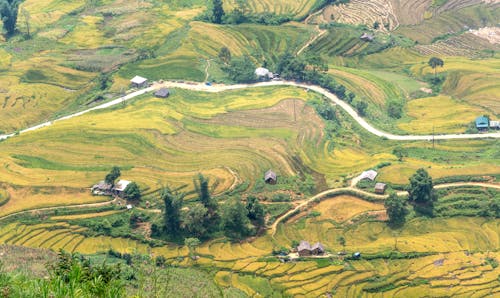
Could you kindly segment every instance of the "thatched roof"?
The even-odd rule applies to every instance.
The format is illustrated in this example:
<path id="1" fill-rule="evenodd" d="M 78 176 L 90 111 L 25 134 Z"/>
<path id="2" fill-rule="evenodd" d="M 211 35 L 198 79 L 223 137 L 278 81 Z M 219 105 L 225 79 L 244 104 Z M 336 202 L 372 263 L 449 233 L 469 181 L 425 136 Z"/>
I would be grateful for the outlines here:
<path id="1" fill-rule="evenodd" d="M 268 170 L 265 174 L 264 180 L 266 181 L 271 180 L 275 181 L 277 180 L 277 176 L 276 173 L 271 170 Z"/>
<path id="2" fill-rule="evenodd" d="M 309 250 L 310 252 L 311 248 L 311 247 L 308 241 L 302 240 L 301 239 L 300 243 L 297 248 L 297 251 Z"/>
<path id="3" fill-rule="evenodd" d="M 324 246 L 320 243 L 318 242 L 314 244 L 311 248 L 311 250 L 316 250 L 317 248 L 319 252 L 324 252 L 325 250 Z"/>

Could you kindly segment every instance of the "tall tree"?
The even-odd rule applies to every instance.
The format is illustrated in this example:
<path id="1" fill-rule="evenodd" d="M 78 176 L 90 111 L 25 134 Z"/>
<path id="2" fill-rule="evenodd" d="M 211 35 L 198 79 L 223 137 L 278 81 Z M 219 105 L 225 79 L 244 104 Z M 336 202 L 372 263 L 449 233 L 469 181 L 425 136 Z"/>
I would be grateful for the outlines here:
<path id="1" fill-rule="evenodd" d="M 185 238 L 184 243 L 188 248 L 189 252 L 189 256 L 192 257 L 194 256 L 196 249 L 201 243 L 199 239 L 197 238 Z"/>
<path id="2" fill-rule="evenodd" d="M 405 222 L 408 212 L 404 198 L 398 197 L 394 192 L 385 200 L 384 204 L 387 214 L 389 218 L 389 224 L 394 227 L 401 227 Z"/>
<path id="3" fill-rule="evenodd" d="M 218 54 L 219 59 L 226 65 L 228 65 L 231 61 L 231 54 L 230 50 L 226 47 L 222 47 Z"/>
<path id="4" fill-rule="evenodd" d="M 27 37 L 30 38 L 31 38 L 30 27 L 31 29 L 30 25 L 31 17 L 29 12 L 24 7 L 21 11 L 23 16 L 27 32 Z"/>
<path id="5" fill-rule="evenodd" d="M 200 173 L 199 173 L 197 177 L 194 181 L 195 188 L 198 194 L 198 197 L 200 201 L 208 210 L 213 211 L 217 209 L 217 202 L 211 197 L 209 187 L 209 180 Z"/>
<path id="6" fill-rule="evenodd" d="M 435 57 L 431 57 L 429 61 L 428 60 L 428 65 L 431 66 L 434 71 L 434 77 L 436 77 L 436 69 L 438 66 L 443 67 L 444 65 L 444 61 L 442 59 Z"/>
<path id="7" fill-rule="evenodd" d="M 3 27 L 5 31 L 7 36 L 12 36 L 15 32 L 18 14 L 19 6 L 22 0 L 0 0 L 0 18 L 3 22 Z"/>
<path id="8" fill-rule="evenodd" d="M 222 0 L 212 0 L 212 22 L 216 24 L 221 24 L 222 22 L 222 20 L 225 14 L 223 7 L 223 5 Z"/>
<path id="9" fill-rule="evenodd" d="M 416 171 L 416 173 L 410 177 L 409 181 L 409 185 L 407 186 L 407 190 L 409 194 L 408 200 L 413 203 L 417 212 L 422 213 L 428 215 L 432 215 L 433 207 L 433 202 L 437 200 L 437 197 L 433 188 L 433 184 L 432 179 L 426 170 L 421 168 Z"/>
<path id="10" fill-rule="evenodd" d="M 253 222 L 259 227 L 263 226 L 264 224 L 265 211 L 262 205 L 256 197 L 248 197 L 247 201 L 246 208 L 248 212 L 248 218 Z"/>
<path id="11" fill-rule="evenodd" d="M 166 235 L 174 237 L 178 235 L 180 231 L 181 215 L 181 210 L 185 193 L 173 192 L 170 188 L 166 187 L 162 191 L 160 197 L 164 202 L 164 212 L 163 216 L 164 220 L 163 224 L 163 230 Z"/>
<path id="12" fill-rule="evenodd" d="M 105 182 L 108 184 L 114 185 L 117 178 L 120 177 L 121 173 L 120 168 L 116 166 L 114 166 L 110 172 L 110 173 L 107 174 L 105 178 Z"/>
<path id="13" fill-rule="evenodd" d="M 241 239 L 251 234 L 252 232 L 251 225 L 250 221 L 248 217 L 248 211 L 238 198 L 237 200 L 227 203 L 225 206 L 222 218 L 222 228 L 226 236 L 235 239 Z"/>

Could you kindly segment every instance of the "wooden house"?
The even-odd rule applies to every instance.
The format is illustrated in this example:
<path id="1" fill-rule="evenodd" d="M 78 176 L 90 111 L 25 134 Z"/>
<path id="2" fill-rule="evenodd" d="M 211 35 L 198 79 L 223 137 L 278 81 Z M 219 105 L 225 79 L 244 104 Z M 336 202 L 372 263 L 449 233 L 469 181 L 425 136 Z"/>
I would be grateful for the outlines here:
<path id="1" fill-rule="evenodd" d="M 136 76 L 129 82 L 131 82 L 131 86 L 134 88 L 142 88 L 147 86 L 147 79 L 140 76 Z"/>
<path id="2" fill-rule="evenodd" d="M 170 93 L 169 89 L 165 88 L 160 88 L 162 89 L 157 90 L 154 95 L 159 98 L 167 98 L 170 94 Z"/>
<path id="3" fill-rule="evenodd" d="M 273 185 L 277 183 L 277 177 L 276 173 L 271 170 L 269 170 L 265 173 L 264 180 L 265 182 L 269 184 L 273 184 Z"/>
<path id="4" fill-rule="evenodd" d="M 312 254 L 311 249 L 311 247 L 308 241 L 302 240 L 299 244 L 297 248 L 297 253 L 298 251 L 299 256 L 309 256 Z"/>
<path id="5" fill-rule="evenodd" d="M 386 184 L 384 183 L 376 183 L 374 189 L 375 193 L 380 194 L 384 194 L 386 189 Z"/>
<path id="6" fill-rule="evenodd" d="M 131 182 L 132 181 L 124 180 L 119 180 L 115 185 L 113 188 L 113 193 L 118 196 L 122 198 L 125 196 L 124 192 L 126 188 Z"/>

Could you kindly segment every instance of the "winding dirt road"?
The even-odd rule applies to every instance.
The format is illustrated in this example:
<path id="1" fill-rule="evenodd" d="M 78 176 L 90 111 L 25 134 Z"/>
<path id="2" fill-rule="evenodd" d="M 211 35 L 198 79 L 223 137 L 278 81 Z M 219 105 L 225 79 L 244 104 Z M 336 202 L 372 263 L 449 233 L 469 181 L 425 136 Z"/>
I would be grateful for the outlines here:
<path id="1" fill-rule="evenodd" d="M 92 108 L 37 125 L 20 131 L 21 134 L 40 129 L 51 125 L 55 122 L 66 120 L 79 116 L 94 110 L 103 109 L 119 104 L 138 96 L 158 89 L 163 87 L 172 88 L 180 88 L 195 91 L 214 92 L 214 93 L 232 90 L 270 86 L 293 86 L 320 93 L 329 99 L 338 106 L 345 110 L 348 114 L 366 130 L 374 135 L 392 140 L 405 141 L 425 140 L 429 141 L 433 140 L 466 139 L 500 138 L 500 133 L 466 134 L 421 135 L 396 135 L 379 130 L 371 125 L 364 119 L 347 103 L 341 100 L 335 95 L 327 90 L 319 86 L 289 81 L 273 81 L 250 84 L 244 84 L 224 85 L 220 84 L 209 86 L 202 83 L 181 83 L 168 81 L 160 84 L 156 83 L 150 87 L 129 94 L 125 96 Z M 0 140 L 15 136 L 15 133 L 10 134 L 0 135 Z"/>
<path id="2" fill-rule="evenodd" d="M 360 194 L 369 196 L 376 199 L 385 199 L 390 195 L 378 195 L 355 188 L 353 184 L 352 186 L 343 188 L 329 189 L 317 194 L 303 202 L 302 202 L 294 208 L 288 211 L 276 219 L 274 223 L 270 226 L 271 234 L 271 238 L 275 236 L 278 224 L 291 215 L 305 207 L 307 207 L 317 199 L 329 195 L 340 194 L 344 191 L 354 192 Z M 447 183 L 435 185 L 434 186 L 435 189 L 439 189 L 451 187 L 472 186 L 477 186 L 481 187 L 490 188 L 500 189 L 500 184 L 489 183 L 479 182 L 457 182 L 455 183 Z M 399 196 L 408 195 L 408 191 L 401 191 L 396 193 Z"/>

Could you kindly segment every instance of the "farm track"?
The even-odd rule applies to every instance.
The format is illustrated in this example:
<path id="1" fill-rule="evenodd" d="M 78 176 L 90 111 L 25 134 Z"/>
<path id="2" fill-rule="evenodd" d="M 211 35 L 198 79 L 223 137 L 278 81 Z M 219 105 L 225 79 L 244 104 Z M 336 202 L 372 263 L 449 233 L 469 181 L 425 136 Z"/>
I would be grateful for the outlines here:
<path id="1" fill-rule="evenodd" d="M 353 182 L 350 187 L 330 189 L 324 191 L 317 194 L 302 202 L 294 208 L 288 211 L 284 214 L 277 218 L 270 228 L 271 230 L 271 238 L 275 236 L 278 224 L 291 215 L 303 208 L 307 207 L 316 200 L 329 195 L 338 194 L 343 191 L 347 191 L 371 197 L 377 199 L 384 199 L 388 197 L 388 195 L 379 195 L 368 192 L 358 189 L 354 187 L 357 182 L 357 180 L 352 180 L 356 182 L 356 183 Z M 472 186 L 476 186 L 480 187 L 500 189 L 500 184 L 489 183 L 475 182 L 458 182 L 454 183 L 447 183 L 435 185 L 434 184 L 434 188 L 439 189 L 451 187 Z M 408 191 L 400 191 L 396 193 L 399 196 L 403 196 L 408 195 Z"/>
<path id="2" fill-rule="evenodd" d="M 60 209 L 71 209 L 75 208 L 76 209 L 83 208 L 96 207 L 100 207 L 110 205 L 117 202 L 117 198 L 114 199 L 110 201 L 96 203 L 82 204 L 73 205 L 59 206 L 50 207 L 38 208 L 27 210 L 20 211 L 13 213 L 0 217 L 0 221 L 14 216 L 28 213 L 32 212 L 43 211 L 48 211 Z"/>
<path id="3" fill-rule="evenodd" d="M 347 103 L 341 100 L 335 95 L 327 90 L 319 86 L 289 81 L 273 81 L 250 84 L 218 85 L 208 86 L 202 83 L 183 83 L 169 81 L 162 83 L 157 83 L 152 86 L 129 94 L 98 106 L 34 126 L 20 131 L 19 134 L 37 130 L 51 125 L 55 122 L 66 120 L 82 115 L 95 110 L 103 109 L 117 105 L 136 97 L 163 87 L 185 89 L 193 91 L 213 92 L 216 93 L 231 90 L 236 90 L 250 88 L 274 86 L 292 86 L 302 88 L 316 92 L 325 96 L 338 106 L 345 110 L 356 122 L 369 132 L 377 136 L 391 140 L 404 141 L 415 141 L 419 140 L 426 141 L 439 140 L 462 139 L 471 139 L 500 138 L 500 133 L 468 134 L 452 134 L 430 135 L 396 135 L 379 130 L 371 125 L 363 118 Z M 15 133 L 0 135 L 0 140 L 15 136 Z"/>

